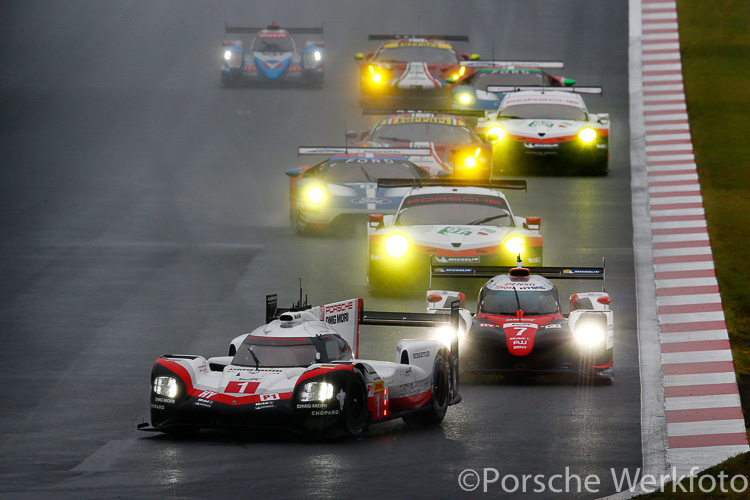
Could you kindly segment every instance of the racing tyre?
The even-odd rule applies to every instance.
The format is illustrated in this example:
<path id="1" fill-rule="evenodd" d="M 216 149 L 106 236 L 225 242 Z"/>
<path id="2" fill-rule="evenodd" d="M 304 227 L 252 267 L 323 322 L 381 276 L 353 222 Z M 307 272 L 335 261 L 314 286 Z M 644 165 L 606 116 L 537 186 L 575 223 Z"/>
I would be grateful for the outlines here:
<path id="1" fill-rule="evenodd" d="M 446 363 L 441 354 L 438 354 L 435 359 L 432 379 L 430 409 L 415 414 L 404 416 L 403 419 L 408 425 L 423 426 L 433 426 L 441 423 L 446 415 L 450 400 L 449 377 Z"/>
<path id="2" fill-rule="evenodd" d="M 368 411 L 366 386 L 362 374 L 357 370 L 355 370 L 347 391 L 343 410 L 344 416 L 344 430 L 349 437 L 357 437 L 361 435 L 366 428 Z"/>

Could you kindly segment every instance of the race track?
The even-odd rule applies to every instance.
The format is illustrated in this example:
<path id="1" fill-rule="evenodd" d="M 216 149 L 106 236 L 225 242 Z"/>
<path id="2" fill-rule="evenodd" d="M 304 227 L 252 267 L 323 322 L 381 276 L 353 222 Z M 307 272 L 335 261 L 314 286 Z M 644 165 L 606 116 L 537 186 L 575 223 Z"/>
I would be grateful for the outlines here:
<path id="1" fill-rule="evenodd" d="M 0 371 L 4 382 L 0 388 L 0 495 L 9 497 L 50 496 L 69 498 L 134 497 L 347 497 L 444 497 L 464 494 L 457 481 L 462 470 L 494 468 L 502 475 L 596 475 L 600 491 L 570 495 L 590 499 L 615 492 L 613 477 L 642 466 L 629 164 L 627 2 L 597 0 L 466 2 L 396 1 L 82 1 L 7 1 L 0 22 L 0 232 Z M 469 35 L 468 49 L 487 58 L 565 60 L 565 73 L 583 85 L 602 85 L 605 95 L 585 97 L 590 109 L 612 114 L 610 176 L 603 178 L 529 176 L 529 192 L 507 194 L 517 214 L 542 216 L 546 266 L 598 265 L 606 257 L 608 292 L 612 295 L 616 321 L 615 382 L 611 387 L 584 387 L 558 380 L 516 384 L 484 379 L 462 384 L 463 403 L 450 408 L 442 427 L 413 431 L 399 420 L 376 426 L 359 441 L 316 441 L 280 432 L 240 436 L 209 431 L 187 440 L 136 432 L 135 425 L 148 417 L 149 372 L 158 355 L 168 352 L 223 355 L 230 339 L 263 323 L 265 294 L 278 293 L 282 306 L 297 299 L 299 277 L 312 303 L 362 296 L 368 309 L 423 311 L 423 294 L 398 298 L 369 297 L 365 279 L 365 234 L 317 238 L 295 236 L 288 222 L 288 180 L 282 171 L 304 163 L 296 154 L 297 145 L 342 145 L 345 130 L 366 127 L 358 102 L 358 80 L 353 54 L 368 48 L 367 33 L 426 32 Z M 221 89 L 218 66 L 224 23 L 261 25 L 275 20 L 283 26 L 324 25 L 327 59 L 324 89 Z M 374 328 L 362 332 L 361 357 L 393 360 L 397 340 L 415 333 Z M 499 482 L 488 485 L 489 493 L 504 494 Z M 538 498 L 556 496 L 547 488 Z M 572 292 L 561 285 L 562 298 Z"/>

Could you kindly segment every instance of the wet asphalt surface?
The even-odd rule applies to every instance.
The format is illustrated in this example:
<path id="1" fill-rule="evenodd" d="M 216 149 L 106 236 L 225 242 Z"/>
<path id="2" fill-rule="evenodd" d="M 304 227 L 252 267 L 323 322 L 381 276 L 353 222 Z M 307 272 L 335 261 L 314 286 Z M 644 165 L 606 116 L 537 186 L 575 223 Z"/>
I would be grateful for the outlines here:
<path id="1" fill-rule="evenodd" d="M 0 496 L 9 498 L 194 497 L 434 497 L 483 495 L 482 488 L 466 494 L 458 483 L 462 470 L 496 469 L 500 477 L 541 476 L 545 489 L 528 479 L 527 495 L 557 497 L 547 482 L 556 474 L 564 475 L 551 486 L 566 491 L 565 475 L 598 476 L 600 483 L 587 489 L 572 478 L 567 481 L 569 497 L 596 498 L 615 491 L 612 476 L 641 467 L 639 392 L 628 145 L 627 2 L 570 1 L 436 2 L 215 2 L 197 1 L 6 2 L 0 20 L 0 325 L 0 400 Z M 278 293 L 282 305 L 297 299 L 299 277 L 314 304 L 361 295 L 368 309 L 422 311 L 423 294 L 370 298 L 365 280 L 365 238 L 362 231 L 318 238 L 296 236 L 289 227 L 287 169 L 305 163 L 295 155 L 297 145 L 342 145 L 345 130 L 368 126 L 358 106 L 358 80 L 353 54 L 368 48 L 367 33 L 394 32 L 468 34 L 467 49 L 488 58 L 565 60 L 564 74 L 584 85 L 603 85 L 605 95 L 585 97 L 591 110 L 612 113 L 610 175 L 604 178 L 528 176 L 529 192 L 508 194 L 517 214 L 542 216 L 546 265 L 596 265 L 607 258 L 607 286 L 616 312 L 615 381 L 612 387 L 582 386 L 561 377 L 509 383 L 495 376 L 464 381 L 462 404 L 450 408 L 442 427 L 421 430 L 408 428 L 399 420 L 375 426 L 358 441 L 314 441 L 284 432 L 247 433 L 205 432 L 190 440 L 136 432 L 136 425 L 148 417 L 149 372 L 155 357 L 166 352 L 224 355 L 230 339 L 263 323 L 265 294 Z M 284 26 L 324 25 L 327 57 L 324 89 L 221 89 L 218 66 L 224 23 L 252 25 L 275 21 Z M 375 328 L 361 332 L 362 358 L 393 360 L 397 340 L 415 333 Z M 512 481 L 488 483 L 488 494 L 512 498 L 523 493 Z M 561 284 L 561 297 L 593 286 Z"/>

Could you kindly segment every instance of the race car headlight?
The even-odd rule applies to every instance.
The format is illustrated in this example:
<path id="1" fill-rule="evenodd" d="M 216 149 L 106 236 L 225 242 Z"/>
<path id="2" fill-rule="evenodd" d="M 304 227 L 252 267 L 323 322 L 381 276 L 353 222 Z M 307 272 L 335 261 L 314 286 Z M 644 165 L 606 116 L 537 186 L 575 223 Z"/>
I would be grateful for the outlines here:
<path id="1" fill-rule="evenodd" d="M 578 344 L 584 347 L 594 347 L 603 344 L 606 336 L 606 332 L 602 328 L 597 325 L 591 324 L 584 324 L 576 327 L 574 337 Z"/>
<path id="2" fill-rule="evenodd" d="M 468 156 L 464 159 L 463 164 L 464 168 L 471 169 L 475 168 L 477 165 L 477 159 L 473 156 Z"/>
<path id="3" fill-rule="evenodd" d="M 333 397 L 334 388 L 332 384 L 325 382 L 309 382 L 304 384 L 299 394 L 299 398 L 301 402 L 323 401 L 327 401 Z"/>
<path id="4" fill-rule="evenodd" d="M 178 392 L 178 386 L 177 381 L 175 378 L 167 376 L 160 376 L 155 378 L 153 388 L 153 392 L 158 395 L 163 396 L 170 398 L 175 398 Z"/>
<path id="5" fill-rule="evenodd" d="M 487 133 L 489 138 L 497 137 L 496 141 L 498 142 L 502 140 L 506 134 L 504 130 L 504 129 L 498 126 L 494 126 L 489 129 Z"/>
<path id="6" fill-rule="evenodd" d="M 313 53 L 313 57 L 316 62 L 318 62 L 322 60 L 322 54 L 320 51 L 316 51 Z"/>
<path id="7" fill-rule="evenodd" d="M 317 186 L 313 186 L 308 189 L 305 193 L 305 197 L 310 203 L 317 204 L 323 202 L 325 198 L 325 193 L 323 189 Z"/>
<path id="8" fill-rule="evenodd" d="M 409 247 L 410 243 L 406 237 L 400 234 L 395 234 L 388 237 L 385 242 L 385 250 L 388 255 L 393 258 L 399 258 L 403 256 L 407 251 Z"/>
<path id="9" fill-rule="evenodd" d="M 457 99 L 459 103 L 464 105 L 468 105 L 472 104 L 475 100 L 475 97 L 469 93 L 464 92 L 462 93 L 457 94 Z"/>
<path id="10" fill-rule="evenodd" d="M 519 236 L 510 236 L 504 243 L 504 248 L 509 252 L 516 255 L 523 253 L 524 249 L 525 242 L 523 238 Z"/>
<path id="11" fill-rule="evenodd" d="M 460 342 L 466 334 L 460 326 L 457 333 L 452 327 L 448 326 L 442 326 L 437 328 L 435 334 L 436 339 L 441 342 L 444 346 L 450 347 L 457 336 Z"/>
<path id="12" fill-rule="evenodd" d="M 378 84 L 383 82 L 383 76 L 381 72 L 376 70 L 372 65 L 369 66 L 370 80 L 373 84 L 374 83 Z"/>
<path id="13" fill-rule="evenodd" d="M 224 59 L 228 61 L 232 58 L 232 51 L 228 50 L 227 49 L 224 53 Z"/>
<path id="14" fill-rule="evenodd" d="M 581 141 L 585 143 L 590 143 L 595 139 L 597 135 L 595 130 L 589 127 L 586 127 L 579 132 L 578 136 Z"/>

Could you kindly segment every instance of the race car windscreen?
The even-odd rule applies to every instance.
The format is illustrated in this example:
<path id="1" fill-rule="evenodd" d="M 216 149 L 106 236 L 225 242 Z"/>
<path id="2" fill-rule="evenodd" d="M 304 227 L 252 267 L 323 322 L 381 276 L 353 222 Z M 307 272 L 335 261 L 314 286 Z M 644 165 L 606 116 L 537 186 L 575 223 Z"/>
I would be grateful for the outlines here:
<path id="1" fill-rule="evenodd" d="M 467 79 L 468 83 L 478 89 L 485 90 L 488 85 L 518 86 L 541 85 L 543 81 L 542 74 L 539 70 L 527 69 L 529 70 L 483 70 Z"/>
<path id="2" fill-rule="evenodd" d="M 232 361 L 232 365 L 243 366 L 272 368 L 289 367 L 305 367 L 320 361 L 320 355 L 311 338 L 279 338 L 257 337 L 248 336 L 238 349 Z"/>
<path id="3" fill-rule="evenodd" d="M 539 290 L 493 290 L 485 287 L 480 294 L 478 302 L 480 312 L 489 314 L 504 315 L 515 315 L 518 309 L 523 310 L 525 315 L 545 315 L 556 314 L 560 311 L 557 289 Z"/>
<path id="4" fill-rule="evenodd" d="M 372 183 L 381 178 L 397 178 L 416 179 L 427 175 L 426 172 L 405 160 L 381 158 L 359 158 L 349 159 L 332 159 L 321 167 L 319 176 L 332 183 Z"/>
<path id="5" fill-rule="evenodd" d="M 413 45 L 409 46 L 404 46 L 388 48 L 383 48 L 376 56 L 375 60 L 382 62 L 395 62 L 399 63 L 420 62 L 431 64 L 458 64 L 458 59 L 455 53 L 451 50 L 427 46 Z"/>
<path id="6" fill-rule="evenodd" d="M 572 106 L 542 103 L 536 103 L 532 104 L 525 104 L 511 105 L 501 110 L 497 118 L 520 119 L 536 119 L 559 120 L 568 120 L 583 121 L 587 120 L 586 114 L 582 109 Z"/>
<path id="7" fill-rule="evenodd" d="M 467 144 L 476 141 L 467 127 L 422 121 L 420 122 L 387 124 L 376 127 L 367 138 L 367 142 L 386 143 L 402 142 L 406 143 L 417 142 L 424 142 L 458 144 Z"/>
<path id="8" fill-rule="evenodd" d="M 282 38 L 262 38 L 258 37 L 254 39 L 251 50 L 254 52 L 277 53 L 282 52 L 292 52 L 293 50 L 292 40 L 290 37 Z"/>
<path id="9" fill-rule="evenodd" d="M 454 194 L 421 194 L 408 197 L 404 200 L 396 218 L 395 224 L 400 226 L 413 225 L 486 225 L 515 227 L 514 221 L 506 201 L 502 198 L 484 195 Z"/>

